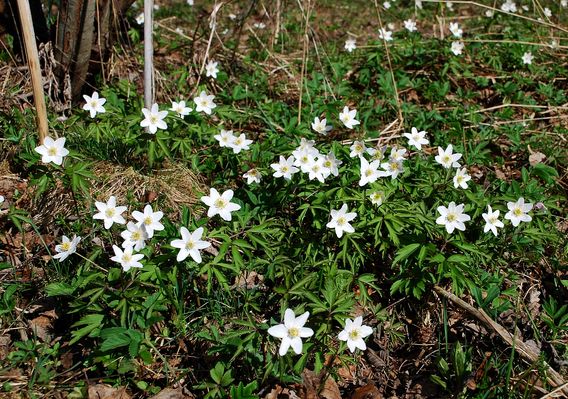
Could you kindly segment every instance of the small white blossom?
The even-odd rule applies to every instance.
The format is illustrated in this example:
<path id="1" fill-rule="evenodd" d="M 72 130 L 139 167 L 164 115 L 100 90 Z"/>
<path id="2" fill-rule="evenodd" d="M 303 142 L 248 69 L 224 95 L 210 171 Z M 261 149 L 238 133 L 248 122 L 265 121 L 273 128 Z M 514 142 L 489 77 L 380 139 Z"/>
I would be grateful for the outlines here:
<path id="1" fill-rule="evenodd" d="M 453 154 L 453 148 L 452 144 L 449 144 L 445 151 L 442 147 L 438 147 L 438 154 L 435 158 L 436 162 L 440 164 L 447 169 L 452 167 L 455 168 L 459 168 L 460 164 L 457 161 L 462 158 L 462 154 L 458 153 Z"/>
<path id="2" fill-rule="evenodd" d="M 347 39 L 345 42 L 344 49 L 349 52 L 351 52 L 357 48 L 355 39 Z"/>
<path id="3" fill-rule="evenodd" d="M 69 151 L 64 147 L 66 139 L 63 137 L 54 140 L 49 136 L 44 138 L 43 144 L 35 148 L 35 151 L 41 155 L 42 155 L 42 163 L 48 163 L 52 162 L 57 165 L 61 165 L 63 161 L 63 158 L 69 154 Z"/>
<path id="4" fill-rule="evenodd" d="M 380 28 L 382 29 L 379 29 L 379 39 L 381 39 L 385 41 L 391 41 L 393 40 L 392 35 L 393 32 L 384 28 Z"/>
<path id="5" fill-rule="evenodd" d="M 342 341 L 346 341 L 349 350 L 353 353 L 357 348 L 363 351 L 367 348 L 365 343 L 364 338 L 372 334 L 373 330 L 370 326 L 362 325 L 362 316 L 359 316 L 352 320 L 348 318 L 345 321 L 345 326 L 343 331 L 338 334 L 338 339 Z"/>
<path id="6" fill-rule="evenodd" d="M 105 113 L 106 111 L 103 105 L 107 102 L 105 98 L 99 98 L 99 94 L 95 91 L 91 97 L 84 95 L 83 96 L 86 102 L 83 106 L 83 110 L 90 111 L 90 117 L 93 118 L 95 117 L 97 113 Z"/>
<path id="7" fill-rule="evenodd" d="M 253 183 L 260 183 L 261 181 L 261 173 L 256 169 L 251 169 L 244 173 L 242 177 L 247 179 L 247 184 L 249 185 Z"/>
<path id="8" fill-rule="evenodd" d="M 491 18 L 494 16 L 494 11 L 492 10 L 486 10 L 485 13 L 486 17 Z"/>
<path id="9" fill-rule="evenodd" d="M 160 221 L 164 215 L 163 212 L 159 211 L 154 212 L 151 205 L 147 204 L 144 209 L 144 212 L 134 211 L 132 214 L 133 218 L 137 221 L 139 226 L 143 225 L 149 238 L 153 237 L 155 231 L 160 231 L 164 230 L 164 226 Z"/>
<path id="10" fill-rule="evenodd" d="M 227 147 L 232 148 L 233 143 L 235 139 L 235 137 L 232 130 L 221 130 L 220 134 L 214 136 L 214 138 L 218 141 L 220 146 L 223 147 Z"/>
<path id="11" fill-rule="evenodd" d="M 143 108 L 142 111 L 144 118 L 141 122 L 139 126 L 148 128 L 149 133 L 154 134 L 157 132 L 157 129 L 161 129 L 163 130 L 167 129 L 167 125 L 164 119 L 168 115 L 168 111 L 159 111 L 158 104 L 153 104 L 150 110 Z"/>
<path id="12" fill-rule="evenodd" d="M 173 112 L 177 113 L 177 115 L 183 119 L 185 116 L 189 115 L 192 110 L 192 108 L 186 106 L 186 102 L 182 100 L 182 101 L 178 102 L 180 103 L 172 101 L 172 105 L 170 109 Z"/>
<path id="13" fill-rule="evenodd" d="M 408 139 L 408 145 L 413 146 L 419 150 L 423 149 L 422 148 L 422 145 L 428 145 L 429 141 L 425 137 L 427 133 L 426 131 L 418 131 L 417 127 L 412 127 L 411 132 L 412 133 L 406 133 L 402 134 Z"/>
<path id="14" fill-rule="evenodd" d="M 201 263 L 202 261 L 200 250 L 210 247 L 212 243 L 201 240 L 204 228 L 200 227 L 191 234 L 186 227 L 180 227 L 180 233 L 183 238 L 174 240 L 169 244 L 173 247 L 179 249 L 176 259 L 179 262 L 183 262 L 189 255 L 197 263 Z"/>
<path id="15" fill-rule="evenodd" d="M 451 22 L 449 28 L 450 31 L 454 37 L 461 38 L 463 34 L 463 30 L 460 28 L 458 23 L 455 23 Z"/>
<path id="16" fill-rule="evenodd" d="M 210 218 L 218 214 L 221 218 L 227 221 L 232 221 L 232 215 L 231 213 L 240 209 L 241 209 L 241 205 L 231 202 L 230 202 L 233 197 L 234 192 L 231 190 L 227 190 L 221 194 L 214 188 L 211 188 L 209 196 L 202 196 L 201 201 L 205 203 L 209 208 L 207 215 Z"/>
<path id="17" fill-rule="evenodd" d="M 361 123 L 357 120 L 355 118 L 357 111 L 356 109 L 350 110 L 346 105 L 343 109 L 343 111 L 339 114 L 339 118 L 345 126 L 349 129 L 353 129 L 353 127 L 360 124 Z"/>
<path id="18" fill-rule="evenodd" d="M 218 62 L 214 61 L 211 60 L 206 66 L 206 77 L 211 77 L 215 79 L 217 78 L 217 75 L 219 71 L 218 64 Z"/>
<path id="19" fill-rule="evenodd" d="M 391 161 L 400 162 L 404 161 L 404 155 L 405 155 L 407 151 L 405 148 L 401 148 L 391 147 L 391 152 L 389 156 L 389 160 Z"/>
<path id="20" fill-rule="evenodd" d="M 139 261 L 145 256 L 142 254 L 133 254 L 133 247 L 126 247 L 123 252 L 117 245 L 113 245 L 115 256 L 111 257 L 111 260 L 121 264 L 122 267 L 125 272 L 129 271 L 132 268 L 142 268 L 143 266 Z"/>
<path id="21" fill-rule="evenodd" d="M 256 22 L 258 23 L 254 23 L 253 26 L 254 27 L 258 29 L 265 29 L 266 27 L 266 25 L 262 22 Z"/>
<path id="22" fill-rule="evenodd" d="M 383 202 L 385 197 L 385 195 L 384 191 L 376 191 L 372 193 L 369 195 L 372 204 L 380 206 Z"/>
<path id="23" fill-rule="evenodd" d="M 371 149 L 367 148 L 364 142 L 365 141 L 358 141 L 356 139 L 350 147 L 351 152 L 350 153 L 350 157 L 354 158 L 355 157 L 361 157 L 366 153 L 375 152 Z"/>
<path id="24" fill-rule="evenodd" d="M 296 354 L 301 354 L 302 350 L 302 338 L 306 338 L 310 337 L 314 334 L 313 330 L 304 326 L 309 316 L 309 312 L 306 312 L 300 316 L 296 317 L 294 312 L 290 309 L 286 309 L 283 324 L 273 326 L 268 329 L 268 334 L 274 337 L 282 340 L 279 349 L 279 355 L 284 356 L 291 347 Z"/>
<path id="25" fill-rule="evenodd" d="M 201 91 L 200 95 L 193 99 L 196 105 L 195 112 L 204 112 L 209 115 L 211 115 L 213 109 L 216 108 L 216 104 L 212 100 L 216 97 L 213 95 L 207 95 L 205 91 Z"/>
<path id="26" fill-rule="evenodd" d="M 386 9 L 390 9 L 391 5 L 389 1 L 385 1 L 384 3 L 383 1 L 383 7 Z"/>
<path id="27" fill-rule="evenodd" d="M 411 19 L 407 19 L 409 20 L 405 20 L 404 22 L 405 30 L 406 28 L 409 32 L 413 32 L 417 31 L 417 26 L 415 21 Z"/>
<path id="28" fill-rule="evenodd" d="M 332 151 L 325 156 L 323 164 L 325 168 L 329 171 L 329 173 L 335 176 L 338 176 L 339 172 L 339 166 L 343 163 L 342 161 L 337 159 L 333 153 Z"/>
<path id="29" fill-rule="evenodd" d="M 347 212 L 348 208 L 346 204 L 342 204 L 344 205 L 338 210 L 331 210 L 331 221 L 326 224 L 326 227 L 335 229 L 336 234 L 338 238 L 341 238 L 344 232 L 353 233 L 354 229 L 349 222 L 353 220 L 358 214 L 354 212 Z"/>
<path id="30" fill-rule="evenodd" d="M 441 215 L 436 219 L 436 223 L 440 225 L 444 225 L 448 233 L 451 234 L 456 229 L 461 231 L 465 231 L 465 226 L 464 222 L 471 220 L 470 216 L 464 213 L 463 214 L 464 204 L 456 205 L 453 201 L 449 203 L 448 207 L 443 206 L 439 206 L 437 210 Z"/>
<path id="31" fill-rule="evenodd" d="M 521 197 L 515 202 L 508 202 L 506 207 L 510 210 L 505 214 L 505 219 L 510 220 L 513 226 L 518 226 L 522 222 L 530 222 L 533 218 L 527 213 L 533 209 L 533 203 L 525 203 L 523 197 Z"/>
<path id="32" fill-rule="evenodd" d="M 513 13 L 517 12 L 517 8 L 515 3 L 514 2 L 510 0 L 506 0 L 506 2 L 501 5 L 501 10 L 505 12 Z"/>
<path id="33" fill-rule="evenodd" d="M 551 18 L 552 16 L 552 11 L 547 7 L 545 7 L 543 11 L 544 14 L 547 18 Z"/>
<path id="34" fill-rule="evenodd" d="M 279 163 L 275 163 L 271 164 L 271 168 L 275 170 L 274 177 L 283 177 L 287 180 L 291 180 L 292 174 L 298 173 L 299 169 L 293 165 L 295 160 L 294 155 L 287 158 L 283 157 L 285 156 L 280 156 Z"/>
<path id="35" fill-rule="evenodd" d="M 63 235 L 61 244 L 55 246 L 55 251 L 58 253 L 53 256 L 54 259 L 58 259 L 62 263 L 67 257 L 76 252 L 77 246 L 81 239 L 81 237 L 74 235 L 71 241 L 67 236 Z"/>
<path id="36" fill-rule="evenodd" d="M 121 224 L 125 224 L 126 222 L 122 214 L 128 208 L 125 206 L 116 206 L 116 196 L 110 196 L 109 200 L 105 203 L 97 201 L 96 200 L 95 205 L 99 212 L 93 216 L 93 219 L 97 220 L 103 220 L 105 229 L 110 229 L 114 223 Z"/>
<path id="37" fill-rule="evenodd" d="M 533 56 L 531 52 L 525 52 L 522 57 L 523 64 L 531 65 L 532 64 Z"/>
<path id="38" fill-rule="evenodd" d="M 144 20 L 145 20 L 143 11 L 141 13 L 137 15 L 135 19 L 137 23 L 137 24 L 141 25 L 144 24 Z"/>
<path id="39" fill-rule="evenodd" d="M 454 187 L 456 188 L 460 187 L 464 189 L 468 188 L 467 182 L 471 180 L 471 176 L 468 174 L 466 168 L 461 168 L 463 169 L 458 169 L 456 170 L 456 174 L 453 179 Z"/>
<path id="40" fill-rule="evenodd" d="M 378 170 L 380 166 L 380 161 L 376 160 L 369 163 L 364 157 L 360 157 L 360 164 L 361 162 L 360 171 L 360 177 L 359 186 L 364 186 L 370 183 L 374 183 L 380 176 Z"/>
<path id="41" fill-rule="evenodd" d="M 386 177 L 390 176 L 393 180 L 397 178 L 404 170 L 402 161 L 389 159 L 389 161 L 381 164 L 383 171 L 379 171 L 379 177 Z"/>
<path id="42" fill-rule="evenodd" d="M 249 145 L 253 143 L 253 140 L 251 140 L 247 139 L 244 133 L 237 136 L 239 137 L 235 136 L 233 141 L 229 143 L 228 147 L 232 148 L 234 153 L 237 154 L 241 152 L 243 150 L 248 150 L 250 149 Z"/>
<path id="43" fill-rule="evenodd" d="M 314 120 L 311 125 L 312 129 L 318 133 L 323 135 L 327 135 L 328 132 L 332 130 L 332 126 L 331 125 L 327 125 L 327 121 L 326 118 L 322 118 L 321 121 L 319 117 L 315 117 Z"/>
<path id="44" fill-rule="evenodd" d="M 453 54 L 457 56 L 457 55 L 461 55 L 463 51 L 465 45 L 464 44 L 462 41 L 453 41 L 451 44 L 451 49 L 450 49 Z"/>
<path id="45" fill-rule="evenodd" d="M 143 224 L 136 224 L 130 221 L 127 225 L 127 229 L 120 233 L 123 240 L 122 248 L 133 247 L 135 251 L 139 251 L 147 246 L 145 242 L 149 237 Z"/>
<path id="46" fill-rule="evenodd" d="M 498 219 L 499 217 L 500 211 L 498 210 L 493 211 L 491 206 L 489 204 L 487 213 L 483 213 L 482 216 L 486 223 L 484 227 L 484 233 L 487 233 L 490 229 L 494 235 L 494 236 L 498 236 L 497 228 L 501 228 L 504 227 L 503 222 Z"/>

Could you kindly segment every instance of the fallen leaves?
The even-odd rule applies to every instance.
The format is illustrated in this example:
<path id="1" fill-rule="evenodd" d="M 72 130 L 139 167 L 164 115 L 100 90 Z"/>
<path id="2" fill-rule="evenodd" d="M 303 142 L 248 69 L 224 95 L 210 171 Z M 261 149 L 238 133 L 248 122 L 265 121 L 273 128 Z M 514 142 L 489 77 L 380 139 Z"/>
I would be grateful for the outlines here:
<path id="1" fill-rule="evenodd" d="M 105 384 L 95 384 L 89 386 L 88 393 L 88 399 L 131 399 L 131 396 L 127 392 L 126 388 L 124 387 L 115 388 L 109 385 Z"/>

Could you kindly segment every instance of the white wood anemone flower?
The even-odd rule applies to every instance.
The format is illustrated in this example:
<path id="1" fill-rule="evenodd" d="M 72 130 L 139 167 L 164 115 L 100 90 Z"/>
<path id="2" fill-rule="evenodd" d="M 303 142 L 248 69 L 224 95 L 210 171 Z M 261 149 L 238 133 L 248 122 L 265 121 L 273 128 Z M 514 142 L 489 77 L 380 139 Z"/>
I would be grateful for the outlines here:
<path id="1" fill-rule="evenodd" d="M 35 151 L 41 155 L 42 155 L 42 162 L 46 164 L 52 162 L 57 165 L 62 165 L 64 157 L 68 155 L 69 151 L 64 147 L 66 139 L 63 137 L 53 140 L 50 136 L 44 138 L 43 144 L 35 148 Z"/>
<path id="2" fill-rule="evenodd" d="M 232 202 L 230 202 L 234 194 L 233 190 L 227 190 L 221 194 L 214 188 L 211 188 L 209 196 L 202 196 L 201 201 L 205 203 L 209 208 L 207 215 L 210 218 L 216 215 L 218 215 L 223 219 L 227 221 L 231 221 L 232 217 L 232 212 L 239 210 L 241 207 L 240 205 Z"/>
<path id="3" fill-rule="evenodd" d="M 279 349 L 279 355 L 284 356 L 288 351 L 291 346 L 295 354 L 302 354 L 302 338 L 307 338 L 312 336 L 315 332 L 310 328 L 304 327 L 309 317 L 309 312 L 306 312 L 296 318 L 294 311 L 290 309 L 286 309 L 284 316 L 284 323 L 273 326 L 268 329 L 268 334 L 274 337 L 282 340 Z"/>
<path id="4" fill-rule="evenodd" d="M 373 330 L 371 327 L 362 324 L 362 316 L 359 316 L 352 320 L 348 318 L 345 321 L 345 326 L 343 331 L 338 334 L 338 339 L 342 341 L 346 341 L 349 350 L 353 353 L 357 348 L 363 351 L 367 349 L 364 339 L 368 336 L 372 334 Z"/>

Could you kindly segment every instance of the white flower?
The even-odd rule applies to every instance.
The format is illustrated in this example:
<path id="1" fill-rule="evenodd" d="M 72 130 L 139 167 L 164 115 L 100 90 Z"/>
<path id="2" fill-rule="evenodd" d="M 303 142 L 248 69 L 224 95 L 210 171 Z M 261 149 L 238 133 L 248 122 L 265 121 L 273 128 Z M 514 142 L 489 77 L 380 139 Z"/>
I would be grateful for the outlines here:
<path id="1" fill-rule="evenodd" d="M 296 317 L 294 312 L 290 309 L 286 309 L 284 317 L 284 323 L 270 327 L 268 330 L 268 334 L 282 340 L 279 350 L 279 355 L 284 356 L 291 346 L 295 354 L 301 354 L 302 350 L 302 338 L 307 338 L 313 335 L 313 330 L 304 326 L 309 316 L 309 312 L 306 312 L 300 316 Z"/>
<path id="2" fill-rule="evenodd" d="M 358 214 L 354 212 L 347 212 L 348 209 L 346 204 L 342 204 L 344 205 L 338 210 L 331 210 L 331 216 L 332 220 L 326 224 L 326 227 L 335 229 L 336 234 L 338 238 L 342 238 L 343 232 L 352 233 L 354 232 L 354 228 L 352 226 L 349 222 L 353 220 Z"/>
<path id="3" fill-rule="evenodd" d="M 452 144 L 449 144 L 445 151 L 442 147 L 438 147 L 438 154 L 435 158 L 436 162 L 440 164 L 445 168 L 452 168 L 450 167 L 459 168 L 461 165 L 457 162 L 462 156 L 462 154 L 458 153 L 453 154 L 453 148 Z"/>
<path id="4" fill-rule="evenodd" d="M 110 196 L 109 200 L 105 203 L 96 201 L 95 205 L 99 212 L 93 216 L 93 219 L 99 219 L 104 221 L 104 225 L 105 229 L 110 229 L 113 223 L 121 224 L 125 224 L 126 222 L 123 216 L 121 214 L 128 208 L 125 206 L 116 206 L 116 196 Z"/>
<path id="5" fill-rule="evenodd" d="M 172 111 L 176 113 L 182 118 L 190 113 L 192 110 L 191 108 L 186 106 L 186 102 L 182 100 L 182 101 L 178 102 L 180 103 L 172 101 L 172 105 L 170 109 Z"/>
<path id="6" fill-rule="evenodd" d="M 42 163 L 48 163 L 52 162 L 57 165 L 61 165 L 63 161 L 63 158 L 69 154 L 69 151 L 64 147 L 66 139 L 63 137 L 54 140 L 49 136 L 44 138 L 43 144 L 35 148 L 35 151 L 41 155 L 42 155 Z"/>
<path id="7" fill-rule="evenodd" d="M 491 18 L 494 16 L 494 11 L 492 10 L 486 10 L 485 13 L 486 17 Z"/>
<path id="8" fill-rule="evenodd" d="M 460 41 L 453 41 L 451 44 L 451 49 L 450 49 L 453 54 L 457 56 L 462 54 L 464 47 L 464 43 Z"/>
<path id="9" fill-rule="evenodd" d="M 518 226 L 522 222 L 530 222 L 533 218 L 527 213 L 533 209 L 533 203 L 525 203 L 523 197 L 521 197 L 515 202 L 508 202 L 506 207 L 510 210 L 505 214 L 505 219 L 509 219 L 514 227 Z"/>
<path id="10" fill-rule="evenodd" d="M 372 334 L 373 330 L 370 326 L 362 325 L 362 316 L 359 316 L 352 320 L 348 318 L 345 321 L 345 326 L 343 331 L 338 334 L 338 339 L 342 341 L 346 341 L 349 349 L 352 353 L 358 348 L 363 351 L 366 350 L 366 345 L 364 341 L 364 338 Z"/>
<path id="11" fill-rule="evenodd" d="M 513 13 L 517 12 L 517 8 L 515 3 L 514 2 L 510 0 L 506 0 L 506 2 L 505 3 L 501 5 L 501 10 L 505 12 L 508 12 Z"/>
<path id="12" fill-rule="evenodd" d="M 144 118 L 139 125 L 142 127 L 147 127 L 150 134 L 155 134 L 158 128 L 163 130 L 167 129 L 167 125 L 164 119 L 168 115 L 168 111 L 159 111 L 158 104 L 153 104 L 150 110 L 143 108 L 142 111 Z"/>
<path id="13" fill-rule="evenodd" d="M 324 165 L 324 160 L 321 156 L 317 158 L 312 158 L 307 168 L 309 176 L 309 180 L 313 180 L 316 179 L 322 183 L 324 183 L 326 174 L 329 175 L 329 173 L 326 169 Z"/>
<path id="14" fill-rule="evenodd" d="M 383 7 L 386 9 L 390 9 L 391 5 L 389 1 L 385 1 L 384 3 L 383 1 Z"/>
<path id="15" fill-rule="evenodd" d="M 145 20 L 143 11 L 141 13 L 137 15 L 135 19 L 137 23 L 137 24 L 141 25 L 144 24 L 144 20 Z"/>
<path id="16" fill-rule="evenodd" d="M 401 162 L 405 160 L 404 155 L 406 154 L 407 150 L 404 148 L 396 149 L 398 148 L 394 147 L 392 149 L 391 147 L 391 152 L 389 158 L 390 161 Z"/>
<path id="17" fill-rule="evenodd" d="M 260 183 L 261 181 L 261 173 L 256 169 L 251 169 L 247 171 L 247 172 L 243 174 L 243 178 L 247 178 L 247 184 L 249 185 L 253 183 L 253 182 Z"/>
<path id="18" fill-rule="evenodd" d="M 372 204 L 380 206 L 383 202 L 385 197 L 385 195 L 384 191 L 376 191 L 372 193 L 369 196 L 372 203 Z"/>
<path id="19" fill-rule="evenodd" d="M 563 8 L 564 8 L 568 7 L 568 0 L 561 0 L 560 3 Z"/>
<path id="20" fill-rule="evenodd" d="M 91 97 L 84 95 L 83 96 L 86 102 L 83 106 L 83 110 L 90 111 L 90 117 L 93 118 L 95 117 L 97 113 L 105 113 L 105 109 L 103 106 L 106 102 L 106 98 L 99 98 L 99 94 L 95 91 Z"/>
<path id="21" fill-rule="evenodd" d="M 151 205 L 147 204 L 144 209 L 144 212 L 134 211 L 132 214 L 133 218 L 137 221 L 139 226 L 144 225 L 148 238 L 152 238 L 155 231 L 159 231 L 164 230 L 164 226 L 159 222 L 163 216 L 163 212 L 159 211 L 154 212 Z"/>
<path id="22" fill-rule="evenodd" d="M 130 221 L 127 225 L 127 229 L 120 233 L 124 241 L 122 245 L 123 248 L 132 247 L 138 252 L 146 246 L 145 240 L 149 238 L 145 228 L 143 224 L 136 224 Z"/>
<path id="23" fill-rule="evenodd" d="M 197 263 L 201 263 L 202 261 L 200 250 L 210 247 L 211 243 L 201 240 L 203 233 L 203 229 L 201 226 L 192 233 L 190 233 L 186 227 L 181 227 L 180 231 L 182 239 L 173 240 L 170 245 L 175 248 L 180 249 L 176 258 L 178 262 L 185 260 L 189 255 Z"/>
<path id="24" fill-rule="evenodd" d="M 195 112 L 204 112 L 209 115 L 211 115 L 213 109 L 216 108 L 216 104 L 212 100 L 216 97 L 213 95 L 207 95 L 205 91 L 201 91 L 200 95 L 193 99 L 196 105 Z"/>
<path id="25" fill-rule="evenodd" d="M 249 145 L 254 142 L 253 141 L 253 140 L 246 139 L 246 138 L 245 134 L 239 134 L 241 135 L 237 137 L 235 136 L 233 141 L 229 142 L 228 146 L 234 150 L 232 151 L 236 154 L 240 153 L 243 150 L 250 150 Z"/>
<path id="26" fill-rule="evenodd" d="M 129 271 L 132 268 L 142 268 L 143 266 L 139 261 L 145 256 L 142 254 L 133 254 L 133 247 L 126 247 L 123 252 L 117 245 L 113 245 L 115 256 L 111 257 L 111 260 L 121 264 L 122 267 L 125 272 Z"/>
<path id="27" fill-rule="evenodd" d="M 379 171 L 379 177 L 386 177 L 391 176 L 391 179 L 396 179 L 404 170 L 402 161 L 398 160 L 389 159 L 389 161 L 381 164 L 381 168 L 385 171 Z"/>
<path id="28" fill-rule="evenodd" d="M 355 157 L 362 157 L 363 155 L 364 154 L 369 152 L 369 150 L 366 146 L 364 142 L 365 141 L 354 141 L 352 145 L 350 147 L 351 152 L 350 153 L 350 157 L 354 158 Z"/>
<path id="29" fill-rule="evenodd" d="M 498 234 L 496 229 L 504 227 L 503 222 L 498 219 L 500 212 L 501 211 L 497 210 L 493 211 L 491 206 L 489 204 L 487 213 L 483 213 L 482 216 L 486 223 L 484 227 L 484 233 L 487 233 L 490 229 L 495 236 L 499 235 Z"/>
<path id="30" fill-rule="evenodd" d="M 453 11 L 453 6 L 454 8 L 453 2 L 448 1 L 445 3 L 448 9 L 448 10 Z"/>
<path id="31" fill-rule="evenodd" d="M 378 179 L 379 175 L 378 169 L 380 165 L 380 161 L 376 160 L 369 163 L 364 157 L 360 157 L 360 164 L 361 162 L 360 171 L 360 177 L 359 186 L 363 186 L 369 183 L 373 183 Z"/>
<path id="32" fill-rule="evenodd" d="M 544 14 L 547 18 L 551 18 L 552 16 L 552 11 L 547 7 L 545 7 L 543 11 Z"/>
<path id="33" fill-rule="evenodd" d="M 410 32 L 414 32 L 417 31 L 417 26 L 415 21 L 411 19 L 409 19 L 404 21 L 404 25 L 406 29 Z"/>
<path id="34" fill-rule="evenodd" d="M 1 195 L 0 196 L 0 204 L 1 204 L 5 201 L 5 197 Z"/>
<path id="35" fill-rule="evenodd" d="M 450 31 L 454 37 L 461 38 L 463 34 L 463 30 L 460 28 L 458 23 L 455 23 L 451 22 L 449 28 Z"/>
<path id="36" fill-rule="evenodd" d="M 437 209 L 441 216 L 436 219 L 436 224 L 444 225 L 448 233 L 450 234 L 456 229 L 461 231 L 465 231 L 465 226 L 464 222 L 471 219 L 469 215 L 463 213 L 464 204 L 456 205 L 453 201 L 449 203 L 447 208 L 444 206 L 439 206 Z"/>
<path id="37" fill-rule="evenodd" d="M 189 6 L 193 6 L 194 4 L 194 0 L 186 0 L 186 1 Z"/>
<path id="38" fill-rule="evenodd" d="M 286 159 L 284 156 L 280 156 L 279 163 L 275 163 L 271 164 L 271 168 L 275 170 L 274 177 L 283 177 L 287 180 L 290 180 L 293 174 L 297 173 L 299 170 L 297 167 L 293 166 L 295 160 L 294 156 L 291 156 Z"/>
<path id="39" fill-rule="evenodd" d="M 531 52 L 525 52 L 522 57 L 523 64 L 527 64 L 530 65 L 532 64 L 533 56 Z"/>
<path id="40" fill-rule="evenodd" d="M 339 172 L 338 168 L 343 162 L 337 159 L 333 153 L 332 151 L 325 156 L 323 164 L 326 169 L 327 170 L 332 174 L 335 176 L 338 176 Z"/>
<path id="41" fill-rule="evenodd" d="M 232 217 L 231 212 L 241 209 L 241 206 L 235 203 L 230 202 L 233 197 L 233 191 L 229 189 L 222 193 L 221 195 L 215 188 L 211 188 L 209 196 L 202 196 L 201 201 L 205 203 L 209 208 L 207 215 L 210 218 L 218 214 L 221 218 L 227 221 L 231 221 Z"/>
<path id="42" fill-rule="evenodd" d="M 464 189 L 468 188 L 467 182 L 471 180 L 471 176 L 467 174 L 467 169 L 463 168 L 462 169 L 458 169 L 456 170 L 456 174 L 453 179 L 454 187 L 456 188 L 460 187 Z"/>
<path id="43" fill-rule="evenodd" d="M 254 27 L 258 29 L 263 29 L 267 26 L 262 22 L 256 22 L 258 23 L 254 23 L 253 26 Z"/>
<path id="44" fill-rule="evenodd" d="M 342 122 L 348 129 L 352 129 L 355 126 L 360 124 L 360 122 L 355 119 L 356 113 L 356 109 L 350 110 L 346 105 L 343 109 L 343 111 L 339 114 L 339 118 Z"/>
<path id="45" fill-rule="evenodd" d="M 422 0 L 415 0 L 415 7 L 418 9 L 423 9 L 423 7 Z"/>
<path id="46" fill-rule="evenodd" d="M 58 253 L 52 257 L 55 259 L 57 259 L 62 263 L 67 257 L 76 252 L 77 246 L 81 239 L 81 237 L 74 235 L 72 241 L 67 236 L 63 235 L 61 244 L 55 246 L 55 251 Z"/>
<path id="47" fill-rule="evenodd" d="M 217 78 L 217 74 L 219 71 L 218 67 L 218 62 L 217 62 L 211 60 L 206 66 L 206 77 L 212 77 L 215 79 Z"/>
<path id="48" fill-rule="evenodd" d="M 218 141 L 220 146 L 223 147 L 227 147 L 232 148 L 233 141 L 235 140 L 235 137 L 232 130 L 221 130 L 220 134 L 214 136 L 214 138 Z"/>
<path id="49" fill-rule="evenodd" d="M 293 153 L 295 159 L 294 162 L 294 166 L 298 167 L 304 173 L 309 173 L 309 168 L 312 163 L 315 159 L 315 156 L 311 154 L 311 152 L 307 150 L 303 150 L 297 149 Z"/>
<path id="50" fill-rule="evenodd" d="M 418 131 L 417 128 L 413 127 L 412 126 L 411 133 L 406 133 L 402 134 L 408 139 L 408 144 L 420 150 L 422 149 L 422 145 L 426 145 L 430 143 L 429 142 L 425 137 L 427 133 L 426 131 Z"/>
<path id="51" fill-rule="evenodd" d="M 386 28 L 383 28 L 379 29 L 379 39 L 381 39 L 387 41 L 391 41 L 393 40 L 392 35 L 392 31 L 388 30 L 384 29 Z"/>
<path id="52" fill-rule="evenodd" d="M 349 52 L 351 52 L 356 49 L 356 40 L 354 39 L 347 39 L 345 42 L 344 49 Z"/>
<path id="53" fill-rule="evenodd" d="M 332 126 L 331 125 L 327 125 L 327 121 L 326 118 L 320 119 L 319 117 L 315 117 L 314 120 L 311 125 L 312 129 L 318 133 L 323 135 L 327 135 L 328 132 L 332 130 Z"/>

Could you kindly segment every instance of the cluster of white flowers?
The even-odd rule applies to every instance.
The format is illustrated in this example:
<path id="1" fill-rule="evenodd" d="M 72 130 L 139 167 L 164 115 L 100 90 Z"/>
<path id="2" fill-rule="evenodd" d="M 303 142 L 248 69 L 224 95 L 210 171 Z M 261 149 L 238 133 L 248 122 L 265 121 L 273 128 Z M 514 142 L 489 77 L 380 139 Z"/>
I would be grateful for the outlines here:
<path id="1" fill-rule="evenodd" d="M 234 135 L 233 130 L 223 130 L 218 134 L 213 137 L 218 141 L 220 146 L 223 147 L 231 148 L 235 154 L 237 154 L 244 150 L 248 150 L 250 149 L 249 145 L 253 143 L 253 141 L 246 138 L 245 134 L 241 134 L 238 136 Z"/>
<path id="2" fill-rule="evenodd" d="M 297 354 L 301 354 L 303 345 L 302 338 L 310 338 L 315 332 L 310 328 L 304 327 L 307 322 L 309 315 L 308 311 L 297 317 L 293 310 L 289 308 L 285 310 L 283 323 L 273 326 L 268 329 L 268 334 L 282 340 L 278 352 L 280 356 L 286 355 L 290 348 Z M 344 328 L 338 335 L 338 339 L 346 342 L 347 346 L 352 353 L 357 349 L 364 350 L 367 348 L 364 340 L 367 336 L 371 335 L 373 331 L 371 327 L 362 324 L 363 320 L 361 315 L 353 320 L 346 318 Z"/>

